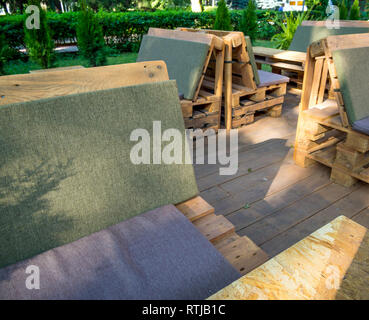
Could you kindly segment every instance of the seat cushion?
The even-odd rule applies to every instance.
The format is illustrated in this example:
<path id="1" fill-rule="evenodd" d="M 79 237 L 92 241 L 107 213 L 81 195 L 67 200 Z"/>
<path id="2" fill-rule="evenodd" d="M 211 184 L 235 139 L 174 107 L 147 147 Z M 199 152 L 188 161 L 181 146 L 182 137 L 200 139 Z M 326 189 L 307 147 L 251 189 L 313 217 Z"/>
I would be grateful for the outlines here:
<path id="1" fill-rule="evenodd" d="M 369 47 L 363 47 L 361 48 L 345 49 L 332 51 L 333 59 L 343 99 L 346 112 L 351 125 L 354 125 L 357 121 L 369 117 L 369 111 L 368 95 L 369 87 L 369 66 L 368 61 L 369 51 Z"/>
<path id="2" fill-rule="evenodd" d="M 197 195 L 198 191 L 192 164 L 136 164 L 132 161 L 131 152 L 143 138 L 131 139 L 132 132 L 137 129 L 146 134 L 148 145 L 153 144 L 153 121 L 160 120 L 161 133 L 168 129 L 176 129 L 184 133 L 184 124 L 175 81 L 167 81 L 66 96 L 0 107 L 0 268 L 56 247 L 66 244 L 144 212 L 164 205 L 182 202 Z M 179 148 L 184 155 L 186 139 L 183 135 Z M 154 155 L 153 148 L 147 148 L 147 153 L 151 163 Z M 172 141 L 162 142 L 159 147 L 165 148 Z"/>
<path id="3" fill-rule="evenodd" d="M 182 40 L 145 35 L 143 37 L 137 59 L 137 62 L 144 61 L 162 60 L 166 62 L 170 79 L 178 81 L 177 82 L 179 94 L 183 94 L 184 98 L 192 100 L 194 97 L 199 84 L 200 78 L 202 74 L 207 56 L 210 48 L 209 44 L 192 41 Z"/>
<path id="4" fill-rule="evenodd" d="M 354 130 L 365 134 L 368 135 L 369 135 L 369 117 L 367 117 L 365 118 L 354 122 L 352 127 L 353 127 Z"/>
<path id="5" fill-rule="evenodd" d="M 277 84 L 287 83 L 289 82 L 289 78 L 285 76 L 269 72 L 261 70 L 258 70 L 260 81 L 260 83 L 258 87 L 264 87 Z"/>
<path id="6" fill-rule="evenodd" d="M 140 215 L 66 245 L 53 249 L 31 258 L 0 270 L 0 299 L 205 299 L 241 276 L 193 225 L 187 218 L 171 204 Z M 28 265 L 38 266 L 40 271 L 40 290 L 30 290 L 25 287 L 26 275 L 25 271 Z"/>

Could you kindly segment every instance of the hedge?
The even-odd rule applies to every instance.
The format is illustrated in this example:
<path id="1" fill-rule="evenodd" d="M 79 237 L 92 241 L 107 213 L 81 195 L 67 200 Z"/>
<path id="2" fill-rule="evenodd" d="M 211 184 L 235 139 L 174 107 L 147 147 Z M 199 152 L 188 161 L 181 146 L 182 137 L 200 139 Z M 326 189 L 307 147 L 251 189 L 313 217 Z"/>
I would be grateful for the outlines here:
<path id="1" fill-rule="evenodd" d="M 172 29 L 178 27 L 212 28 L 215 20 L 215 11 L 208 11 L 200 13 L 196 13 L 185 11 L 167 11 L 145 12 L 134 11 L 132 12 L 109 12 L 99 11 L 97 15 L 103 28 L 105 38 L 108 45 L 120 51 L 133 51 L 137 50 L 143 34 L 147 33 L 149 27 L 167 28 Z M 76 29 L 78 12 L 69 12 L 60 14 L 49 12 L 47 15 L 53 38 L 56 44 L 64 44 L 76 41 Z M 9 15 L 0 17 L 0 32 L 5 34 L 9 45 L 14 48 L 24 46 L 23 15 Z M 281 17 L 282 12 L 263 10 L 258 10 L 257 13 L 259 26 L 258 39 L 270 39 L 272 35 L 278 32 L 276 24 L 272 24 L 274 20 Z M 234 30 L 238 30 L 238 26 L 241 15 L 241 10 L 230 10 L 231 19 Z"/>

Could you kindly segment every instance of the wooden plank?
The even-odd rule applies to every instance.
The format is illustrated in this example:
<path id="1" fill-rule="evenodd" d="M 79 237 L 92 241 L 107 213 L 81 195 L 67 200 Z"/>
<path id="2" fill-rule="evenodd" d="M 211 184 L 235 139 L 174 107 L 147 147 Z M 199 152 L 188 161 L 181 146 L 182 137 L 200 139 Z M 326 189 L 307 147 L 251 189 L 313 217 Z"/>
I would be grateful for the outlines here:
<path id="1" fill-rule="evenodd" d="M 191 199 L 176 205 L 176 208 L 182 212 L 191 222 L 195 221 L 210 214 L 214 214 L 214 208 L 209 204 L 202 198 L 202 197 L 198 196 Z"/>
<path id="2" fill-rule="evenodd" d="M 351 48 L 369 47 L 369 38 L 367 33 L 363 33 L 361 34 L 342 35 L 336 36 L 330 36 L 326 38 L 326 45 L 327 47 L 331 52 L 335 50 L 341 50 Z"/>
<path id="3" fill-rule="evenodd" d="M 235 232 L 235 227 L 224 217 L 220 215 L 218 217 L 214 214 L 209 214 L 192 222 L 195 226 L 210 242 L 215 243 L 225 238 L 231 234 Z"/>
<path id="4" fill-rule="evenodd" d="M 343 279 L 347 273 L 351 264 L 355 262 L 360 271 L 368 271 L 367 254 L 356 256 L 362 243 L 367 248 L 368 240 L 367 229 L 344 216 L 340 216 L 298 243 L 217 293 L 208 299 L 335 299 Z M 367 290 L 360 281 L 350 281 L 356 291 Z"/>
<path id="5" fill-rule="evenodd" d="M 332 183 L 329 181 L 330 171 L 321 165 L 316 171 L 313 175 L 275 193 L 267 196 L 260 200 L 250 205 L 249 209 L 243 208 L 226 216 L 228 220 L 235 225 L 237 232 L 285 208 L 304 199 L 304 198 Z"/>
<path id="6" fill-rule="evenodd" d="M 329 206 L 330 204 L 343 198 L 356 189 L 356 187 L 347 188 L 337 184 L 329 184 L 329 185 L 311 194 L 300 201 L 290 206 L 278 211 L 258 222 L 253 224 L 248 227 L 238 231 L 238 235 L 246 235 L 252 239 L 258 246 L 262 246 L 263 244 L 308 218 Z"/>
<path id="7" fill-rule="evenodd" d="M 155 28 L 149 28 L 148 35 L 153 36 L 182 40 L 196 42 L 204 43 L 210 45 L 214 43 L 215 48 L 218 50 L 223 50 L 224 46 L 224 43 L 222 39 L 216 36 L 211 34 L 201 33 L 197 33 L 193 34 L 185 31 L 178 30 L 174 30 Z"/>
<path id="8" fill-rule="evenodd" d="M 272 66 L 273 68 L 277 68 L 283 70 L 293 71 L 298 72 L 304 72 L 304 68 L 301 66 L 296 65 L 291 63 L 279 62 L 272 61 L 268 60 L 255 59 L 256 64 L 257 63 L 266 64 Z"/>
<path id="9" fill-rule="evenodd" d="M 369 205 L 369 198 L 367 195 L 369 191 L 369 185 L 362 185 L 356 189 L 345 197 L 331 204 L 326 208 L 316 213 L 307 219 L 299 223 L 273 238 L 263 244 L 262 248 L 267 252 L 269 256 L 274 256 L 306 237 L 316 230 L 322 227 L 334 219 L 341 215 L 345 215 L 346 217 L 351 218 L 366 209 Z"/>
<path id="10" fill-rule="evenodd" d="M 369 27 L 369 23 L 368 21 L 354 20 L 339 20 L 338 22 L 340 27 Z M 309 20 L 305 20 L 300 24 L 303 26 L 317 26 L 326 27 L 326 21 L 317 21 Z"/>
<path id="11" fill-rule="evenodd" d="M 61 71 L 77 69 L 81 69 L 86 68 L 80 65 L 77 65 L 75 66 L 60 67 L 54 68 L 43 69 L 35 70 L 31 70 L 30 73 L 39 73 L 48 72 Z"/>
<path id="12" fill-rule="evenodd" d="M 249 238 L 244 236 L 237 239 L 225 245 L 216 246 L 222 255 L 230 262 L 233 267 L 239 271 L 242 275 L 246 274 L 252 270 L 259 266 L 268 260 L 267 254 L 257 246 Z"/>
<path id="13" fill-rule="evenodd" d="M 50 72 L 30 74 L 14 75 L 4 76 L 0 77 L 0 105 L 29 101 L 84 92 L 108 89 L 151 82 L 165 81 L 169 79 L 166 64 L 162 61 L 151 61 L 149 62 L 144 62 L 89 68 Z"/>
<path id="14" fill-rule="evenodd" d="M 325 102 L 314 106 L 314 107 L 303 112 L 305 117 L 306 116 L 312 119 L 316 120 L 319 122 L 326 121 L 331 118 L 336 116 L 339 114 L 337 105 L 336 101 L 332 100 L 326 100 Z"/>

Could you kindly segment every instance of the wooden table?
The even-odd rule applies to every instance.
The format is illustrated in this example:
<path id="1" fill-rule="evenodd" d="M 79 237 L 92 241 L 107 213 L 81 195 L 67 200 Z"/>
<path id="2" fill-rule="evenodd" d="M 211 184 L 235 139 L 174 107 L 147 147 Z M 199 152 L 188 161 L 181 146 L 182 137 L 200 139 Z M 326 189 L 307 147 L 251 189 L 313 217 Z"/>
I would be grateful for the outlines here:
<path id="1" fill-rule="evenodd" d="M 306 53 L 302 52 L 263 47 L 258 47 L 253 47 L 256 62 L 260 70 L 261 64 L 266 64 L 272 66 L 272 72 L 280 74 L 284 71 L 288 73 L 292 82 L 296 83 L 298 88 L 302 88 L 303 75 L 306 57 Z M 295 76 L 291 77 L 291 74 Z"/>
<path id="2" fill-rule="evenodd" d="M 223 299 L 242 300 L 250 300 L 261 299 L 272 300 L 297 299 L 301 300 L 310 299 L 369 299 L 369 234 L 367 229 L 344 216 L 339 217 L 257 268 L 209 298 L 211 300 Z"/>

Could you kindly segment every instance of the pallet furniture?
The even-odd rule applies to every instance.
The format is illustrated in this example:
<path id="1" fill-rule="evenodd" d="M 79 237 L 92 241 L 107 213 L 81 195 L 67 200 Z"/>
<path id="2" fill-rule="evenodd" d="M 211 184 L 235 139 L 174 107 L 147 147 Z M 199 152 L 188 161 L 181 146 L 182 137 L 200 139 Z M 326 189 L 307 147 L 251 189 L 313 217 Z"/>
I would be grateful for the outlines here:
<path id="1" fill-rule="evenodd" d="M 369 299 L 369 281 L 366 275 L 369 270 L 368 258 L 369 242 L 369 233 L 367 229 L 344 216 L 339 217 L 257 268 L 209 298 L 211 300 L 302 300 Z"/>
<path id="2" fill-rule="evenodd" d="M 294 84 L 297 89 L 302 89 L 303 78 L 304 68 L 306 57 L 306 53 L 297 51 L 287 50 L 283 50 L 265 47 L 255 46 L 254 49 L 255 59 L 259 69 L 261 69 L 261 65 L 265 64 L 271 66 L 273 73 L 280 74 L 285 74 L 290 78 L 290 82 Z"/>
<path id="3" fill-rule="evenodd" d="M 230 263 L 235 269 L 243 275 L 246 274 L 263 263 L 268 260 L 267 254 L 250 239 L 246 236 L 240 236 L 236 234 L 234 225 L 222 215 L 216 215 L 214 212 L 214 208 L 205 201 L 201 196 L 198 196 L 175 206 L 181 211 L 209 241 L 214 244 L 219 251 Z"/>
<path id="4" fill-rule="evenodd" d="M 180 30 L 195 33 L 204 33 L 213 34 L 223 38 L 225 45 L 224 89 L 224 112 L 223 117 L 227 129 L 236 128 L 254 122 L 255 111 L 267 110 L 270 116 L 277 117 L 281 115 L 282 109 L 288 78 L 263 71 L 258 72 L 253 66 L 254 57 L 252 51 L 251 43 L 248 44 L 242 32 L 233 32 L 213 30 L 201 30 L 186 28 L 180 28 Z M 257 80 L 261 80 L 259 84 Z"/>
<path id="5" fill-rule="evenodd" d="M 195 93 L 191 98 L 180 96 L 181 106 L 186 128 L 191 129 L 200 129 L 204 130 L 211 129 L 218 130 L 220 126 L 220 116 L 222 95 L 223 77 L 224 51 L 224 43 L 222 39 L 214 35 L 204 34 L 200 34 L 193 36 L 185 32 L 177 30 L 171 30 L 155 28 L 150 28 L 147 35 L 153 37 L 169 39 L 176 41 L 181 40 L 182 45 L 186 45 L 186 42 L 196 42 L 208 45 L 208 53 L 202 68 L 202 72 L 197 84 Z M 175 52 L 166 52 L 154 57 L 158 57 L 168 63 L 168 55 L 175 55 Z M 171 75 L 171 65 L 168 65 L 169 73 Z M 191 59 L 197 60 L 196 56 L 191 56 Z M 176 63 L 180 64 L 184 61 L 177 61 Z M 186 70 L 189 72 L 188 76 L 190 77 L 190 70 Z M 181 87 L 179 91 L 181 94 Z"/>
<path id="6" fill-rule="evenodd" d="M 112 66 L 60 71 L 52 71 L 45 73 L 6 76 L 0 77 L 0 105 L 5 105 L 13 103 L 24 102 L 86 92 L 117 88 L 124 86 L 135 85 L 150 82 L 161 82 L 169 79 L 165 63 L 161 61 L 153 61 Z M 175 205 L 177 209 L 183 213 L 198 229 L 241 274 L 245 274 L 268 259 L 266 253 L 258 247 L 247 237 L 241 237 L 236 234 L 234 226 L 222 215 L 215 215 L 214 208 L 199 196 Z M 122 74 L 127 75 L 122 78 Z"/>
<path id="7" fill-rule="evenodd" d="M 307 167 L 316 161 L 332 168 L 331 180 L 342 185 L 349 187 L 359 180 L 369 183 L 369 136 L 353 129 L 349 120 L 345 104 L 351 98 L 343 95 L 342 86 L 348 86 L 347 80 L 344 84 L 339 81 L 333 55 L 336 50 L 359 49 L 369 47 L 369 34 L 353 34 L 355 35 L 332 36 L 314 43 L 308 48 L 302 97 L 300 107 L 296 138 L 294 158 L 296 163 L 303 167 Z M 357 61 L 355 67 L 358 73 L 365 67 L 366 61 Z M 362 88 L 368 90 L 367 83 L 358 83 L 356 89 Z M 351 95 L 355 95 L 355 87 L 351 93 Z M 350 64 L 345 66 L 350 69 Z"/>
<path id="8" fill-rule="evenodd" d="M 257 46 L 254 49 L 255 58 L 259 68 L 264 64 L 271 66 L 273 73 L 283 74 L 287 75 L 290 79 L 291 84 L 294 84 L 294 89 L 299 89 L 293 91 L 297 93 L 302 89 L 303 78 L 306 56 L 306 51 L 309 44 L 322 38 L 324 38 L 330 35 L 336 35 L 350 33 L 365 32 L 369 32 L 369 21 L 359 21 L 341 20 L 335 23 L 339 23 L 339 29 L 334 28 L 330 29 L 327 28 L 327 21 L 310 21 L 303 21 L 296 32 L 294 39 L 290 46 L 289 50 L 282 50 Z"/>

